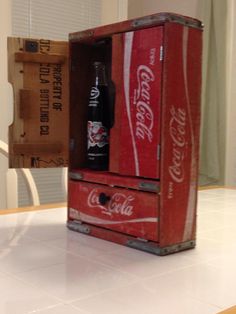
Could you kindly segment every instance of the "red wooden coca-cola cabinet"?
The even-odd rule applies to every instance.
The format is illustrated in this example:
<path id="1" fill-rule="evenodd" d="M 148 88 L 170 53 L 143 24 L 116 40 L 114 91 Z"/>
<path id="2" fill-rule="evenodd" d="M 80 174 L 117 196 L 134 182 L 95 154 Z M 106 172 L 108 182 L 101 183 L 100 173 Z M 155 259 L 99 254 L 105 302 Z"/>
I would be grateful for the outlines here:
<path id="1" fill-rule="evenodd" d="M 199 144 L 201 76 L 202 36 L 202 24 L 199 20 L 170 13 L 159 13 L 153 15 L 69 34 L 69 43 L 46 40 L 12 38 L 8 39 L 9 79 L 14 89 L 14 121 L 10 128 L 9 137 L 10 167 L 53 167 L 68 166 L 68 217 L 67 226 L 72 230 L 159 255 L 163 255 L 195 247 Z M 109 171 L 94 171 L 86 168 L 87 133 L 87 112 L 92 73 L 91 66 L 96 60 L 105 63 L 109 82 L 110 132 Z"/>

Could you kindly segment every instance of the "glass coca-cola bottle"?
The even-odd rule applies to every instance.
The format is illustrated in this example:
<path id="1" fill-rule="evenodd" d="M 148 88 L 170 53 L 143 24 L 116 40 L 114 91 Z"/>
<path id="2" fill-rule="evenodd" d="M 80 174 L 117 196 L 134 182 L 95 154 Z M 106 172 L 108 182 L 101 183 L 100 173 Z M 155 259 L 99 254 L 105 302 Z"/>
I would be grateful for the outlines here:
<path id="1" fill-rule="evenodd" d="M 88 113 L 87 136 L 87 154 L 88 168 L 95 170 L 108 170 L 109 152 L 109 111 L 108 84 L 106 75 L 105 66 L 102 62 L 94 62 L 93 66 L 94 66 L 93 80 L 91 89 L 88 107 Z"/>

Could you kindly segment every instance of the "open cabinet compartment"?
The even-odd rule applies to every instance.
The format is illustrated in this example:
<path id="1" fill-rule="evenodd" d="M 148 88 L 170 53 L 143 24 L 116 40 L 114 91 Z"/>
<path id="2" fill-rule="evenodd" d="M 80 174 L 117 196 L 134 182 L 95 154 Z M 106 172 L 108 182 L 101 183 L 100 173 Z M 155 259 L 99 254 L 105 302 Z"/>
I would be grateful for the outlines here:
<path id="1" fill-rule="evenodd" d="M 87 133 L 87 114 L 91 84 L 92 70 L 93 61 L 102 61 L 106 66 L 110 95 L 109 113 L 111 122 L 110 135 L 109 171 L 120 175 L 145 177 L 146 178 L 159 179 L 160 142 L 161 108 L 162 63 L 163 49 L 163 25 L 145 29 L 114 34 L 109 37 L 80 40 L 70 44 L 71 57 L 70 112 L 70 147 L 71 151 L 70 168 L 74 169 L 86 167 Z"/>
<path id="2" fill-rule="evenodd" d="M 95 39 L 88 42 L 74 42 L 70 43 L 70 53 L 71 57 L 70 62 L 70 169 L 86 168 L 87 164 L 86 162 L 87 154 L 87 130 L 88 108 L 89 98 L 93 74 L 93 62 L 98 61 L 105 63 L 108 81 L 111 81 L 112 47 L 112 38 L 109 37 L 101 39 L 97 40 Z"/>

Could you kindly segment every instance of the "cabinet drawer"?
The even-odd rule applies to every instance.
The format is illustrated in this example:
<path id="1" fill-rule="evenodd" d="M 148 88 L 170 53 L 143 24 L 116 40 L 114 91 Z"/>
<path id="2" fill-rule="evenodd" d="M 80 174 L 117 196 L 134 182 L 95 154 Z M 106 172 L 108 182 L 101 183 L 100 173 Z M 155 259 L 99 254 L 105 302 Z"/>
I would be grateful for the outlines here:
<path id="1" fill-rule="evenodd" d="M 158 241 L 158 203 L 159 199 L 157 193 L 142 192 L 129 189 L 106 186 L 106 185 L 87 183 L 80 181 L 71 181 L 69 183 L 69 198 L 68 202 L 69 212 L 69 219 L 74 219 L 99 226 L 105 228 L 141 238 L 154 241 Z"/>

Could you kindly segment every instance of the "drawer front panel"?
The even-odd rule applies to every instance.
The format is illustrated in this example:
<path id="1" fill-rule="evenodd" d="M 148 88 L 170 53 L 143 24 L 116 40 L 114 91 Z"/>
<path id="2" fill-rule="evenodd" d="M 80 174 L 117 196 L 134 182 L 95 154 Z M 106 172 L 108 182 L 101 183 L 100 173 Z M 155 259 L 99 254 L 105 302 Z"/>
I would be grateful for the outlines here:
<path id="1" fill-rule="evenodd" d="M 69 219 L 74 219 L 124 233 L 148 240 L 157 241 L 158 239 L 158 198 L 157 194 L 137 191 L 121 188 L 115 188 L 103 185 L 71 181 L 69 183 L 69 198 L 68 202 L 69 210 Z"/>

